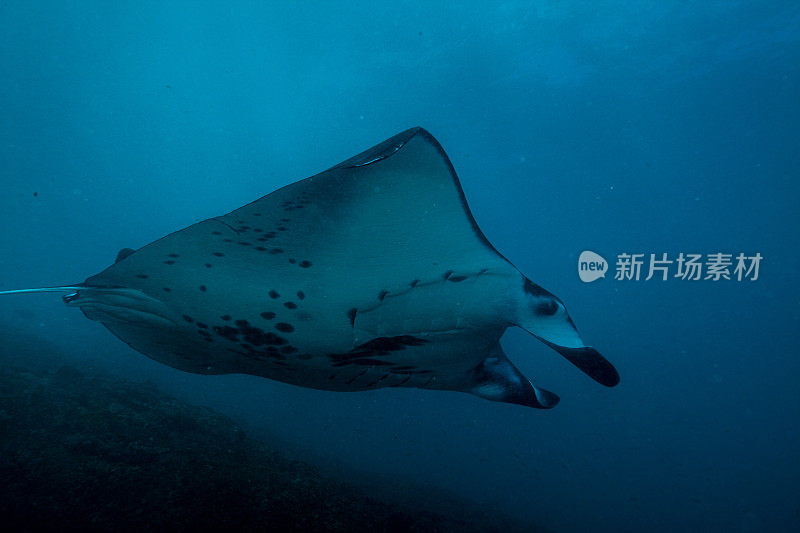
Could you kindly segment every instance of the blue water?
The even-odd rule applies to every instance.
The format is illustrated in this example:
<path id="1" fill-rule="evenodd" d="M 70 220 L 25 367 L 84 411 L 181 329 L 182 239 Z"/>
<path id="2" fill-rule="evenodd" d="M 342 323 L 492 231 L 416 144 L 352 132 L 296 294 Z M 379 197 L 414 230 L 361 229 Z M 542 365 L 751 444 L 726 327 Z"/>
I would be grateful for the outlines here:
<path id="1" fill-rule="evenodd" d="M 224 2 L 85 2 L 0 3 L 0 289 L 75 283 L 111 264 L 119 248 L 140 246 L 194 222 L 230 211 L 283 185 L 319 172 L 408 127 L 422 125 L 439 139 L 458 172 L 474 215 L 489 240 L 524 273 L 565 300 L 584 338 L 616 364 L 623 381 L 614 390 L 599 386 L 528 334 L 510 330 L 502 341 L 508 355 L 525 374 L 563 398 L 551 412 L 489 402 L 465 394 L 397 389 L 350 394 L 314 391 L 247 376 L 195 377 L 160 365 L 131 350 L 51 294 L 7 296 L 0 302 L 0 321 L 61 348 L 78 363 L 92 362 L 129 377 L 152 379 L 167 391 L 242 419 L 253 434 L 282 442 L 285 449 L 402 499 L 408 483 L 440 489 L 556 531 L 789 531 L 800 526 L 800 314 L 798 200 L 800 190 L 800 6 L 795 2 L 462 2 L 460 6 L 409 2 L 306 3 Z M 613 264 L 620 253 L 760 253 L 763 257 L 757 281 L 615 281 L 611 275 L 587 285 L 578 279 L 577 256 L 592 249 Z"/>

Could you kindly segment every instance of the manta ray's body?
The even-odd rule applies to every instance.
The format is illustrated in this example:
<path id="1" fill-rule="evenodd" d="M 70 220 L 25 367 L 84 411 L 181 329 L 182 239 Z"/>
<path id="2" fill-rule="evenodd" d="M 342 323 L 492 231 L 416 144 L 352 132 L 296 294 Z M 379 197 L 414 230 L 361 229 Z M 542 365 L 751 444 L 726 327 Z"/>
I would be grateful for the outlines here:
<path id="1" fill-rule="evenodd" d="M 498 341 L 507 327 L 517 325 L 531 332 L 601 383 L 613 387 L 619 379 L 615 370 L 595 349 L 584 346 L 559 299 L 528 280 L 487 241 L 472 218 L 454 170 L 439 144 L 425 131 L 415 127 L 327 171 L 285 187 L 228 214 L 197 223 L 137 250 L 122 250 L 115 264 L 79 285 L 52 289 L 77 289 L 63 300 L 101 323 L 136 350 L 178 369 L 202 374 L 248 373 L 301 386 L 328 390 L 353 391 L 397 386 L 464 391 L 492 400 L 545 408 L 556 405 L 558 396 L 533 386 L 505 357 Z"/>

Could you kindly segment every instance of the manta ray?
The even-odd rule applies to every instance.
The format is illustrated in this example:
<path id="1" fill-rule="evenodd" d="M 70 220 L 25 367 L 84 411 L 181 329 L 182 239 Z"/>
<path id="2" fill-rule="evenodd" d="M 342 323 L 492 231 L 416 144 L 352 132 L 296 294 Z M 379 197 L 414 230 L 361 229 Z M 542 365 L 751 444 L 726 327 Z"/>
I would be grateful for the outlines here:
<path id="1" fill-rule="evenodd" d="M 79 284 L 7 291 L 1 293 L 68 291 L 62 301 L 100 323 L 134 349 L 171 367 L 198 374 L 246 373 L 309 388 L 337 391 L 361 391 L 387 387 L 405 387 L 466 392 L 488 400 L 546 409 L 558 404 L 558 395 L 533 385 L 508 359 L 499 342 L 507 327 L 522 327 L 602 385 L 612 387 L 620 381 L 617 371 L 597 350 L 583 343 L 561 299 L 528 279 L 492 246 L 474 220 L 451 162 L 433 135 L 418 127 L 403 132 L 319 174 L 290 184 L 227 214 L 205 220 L 168 235 L 137 250 L 122 249 L 113 265 Z"/>

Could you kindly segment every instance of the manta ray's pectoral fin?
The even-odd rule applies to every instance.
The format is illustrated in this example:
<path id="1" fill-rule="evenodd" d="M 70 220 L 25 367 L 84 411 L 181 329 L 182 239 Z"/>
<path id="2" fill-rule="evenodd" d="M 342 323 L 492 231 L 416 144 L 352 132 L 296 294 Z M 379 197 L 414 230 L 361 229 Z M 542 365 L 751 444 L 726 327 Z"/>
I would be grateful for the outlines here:
<path id="1" fill-rule="evenodd" d="M 584 344 L 564 305 L 557 297 L 524 277 L 522 302 L 517 313 L 516 323 L 564 357 L 597 382 L 609 387 L 617 385 L 620 380 L 619 374 L 612 364 L 595 349 Z"/>
<path id="2" fill-rule="evenodd" d="M 556 394 L 534 386 L 507 358 L 498 343 L 487 358 L 472 372 L 473 385 L 465 391 L 488 400 L 507 403 L 512 403 L 542 409 L 549 409 L 557 405 L 560 399 Z"/>

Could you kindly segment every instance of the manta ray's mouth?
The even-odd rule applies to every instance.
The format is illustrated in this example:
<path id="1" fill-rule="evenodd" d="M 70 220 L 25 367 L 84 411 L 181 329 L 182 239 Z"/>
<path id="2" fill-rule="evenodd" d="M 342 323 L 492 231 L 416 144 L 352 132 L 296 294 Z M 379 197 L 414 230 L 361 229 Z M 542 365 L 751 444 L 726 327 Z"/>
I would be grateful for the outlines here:
<path id="1" fill-rule="evenodd" d="M 102 322 L 121 322 L 146 326 L 155 326 L 170 327 L 175 325 L 175 321 L 171 319 L 172 314 L 165 304 L 139 290 L 121 287 L 108 288 L 94 287 L 86 287 L 61 297 L 67 306 L 80 308 L 88 318 Z"/>

